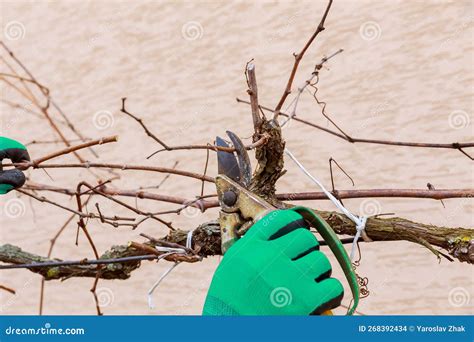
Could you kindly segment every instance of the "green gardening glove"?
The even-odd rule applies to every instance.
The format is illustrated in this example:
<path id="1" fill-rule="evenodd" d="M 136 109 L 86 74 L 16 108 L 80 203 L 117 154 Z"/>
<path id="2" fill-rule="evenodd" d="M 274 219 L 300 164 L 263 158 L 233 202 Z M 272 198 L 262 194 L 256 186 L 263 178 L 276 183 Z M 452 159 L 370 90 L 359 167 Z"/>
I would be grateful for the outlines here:
<path id="1" fill-rule="evenodd" d="M 320 251 L 318 241 L 310 231 L 302 216 L 292 209 L 272 211 L 251 227 L 249 231 L 228 250 L 214 275 L 203 309 L 203 315 L 300 315 L 319 314 L 339 306 L 343 297 L 343 287 L 339 281 L 330 277 L 332 269 L 327 257 Z"/>
<path id="2" fill-rule="evenodd" d="M 17 168 L 3 171 L 2 163 L 3 159 L 10 159 L 12 163 L 18 163 L 27 161 L 31 161 L 29 155 L 25 146 L 18 142 L 14 140 L 4 137 L 0 137 L 0 195 L 5 194 L 13 189 L 21 187 L 25 182 L 25 177 L 22 171 Z"/>

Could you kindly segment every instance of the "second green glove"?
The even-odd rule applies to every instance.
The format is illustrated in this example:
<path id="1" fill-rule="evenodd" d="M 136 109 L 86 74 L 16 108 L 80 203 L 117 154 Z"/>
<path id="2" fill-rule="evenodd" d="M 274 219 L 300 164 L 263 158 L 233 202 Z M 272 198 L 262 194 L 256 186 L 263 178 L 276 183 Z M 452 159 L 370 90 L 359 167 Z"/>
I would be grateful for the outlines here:
<path id="1" fill-rule="evenodd" d="M 25 181 L 25 177 L 22 171 L 18 169 L 14 169 L 3 171 L 2 164 L 3 159 L 10 159 L 14 163 L 29 161 L 30 159 L 29 155 L 25 146 L 17 141 L 4 137 L 0 137 L 0 195 L 5 194 L 10 191 L 23 185 Z"/>

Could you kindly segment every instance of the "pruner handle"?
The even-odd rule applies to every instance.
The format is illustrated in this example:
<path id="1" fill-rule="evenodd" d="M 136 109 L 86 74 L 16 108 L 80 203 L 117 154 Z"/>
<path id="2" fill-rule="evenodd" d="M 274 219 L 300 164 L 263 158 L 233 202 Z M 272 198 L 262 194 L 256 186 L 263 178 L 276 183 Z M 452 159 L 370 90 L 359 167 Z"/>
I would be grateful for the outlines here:
<path id="1" fill-rule="evenodd" d="M 221 251 L 223 256 L 231 246 L 236 242 L 238 238 L 237 233 L 237 228 L 240 227 L 243 222 L 239 214 L 237 213 L 228 213 L 220 210 L 219 217 L 219 222 L 221 234 Z"/>
<path id="2" fill-rule="evenodd" d="M 315 228 L 325 241 L 338 261 L 350 286 L 353 298 L 352 306 L 348 310 L 347 314 L 352 315 L 358 306 L 360 295 L 358 281 L 350 259 L 340 240 L 330 225 L 312 210 L 302 206 L 295 206 L 295 207 L 290 208 L 298 213 Z"/>

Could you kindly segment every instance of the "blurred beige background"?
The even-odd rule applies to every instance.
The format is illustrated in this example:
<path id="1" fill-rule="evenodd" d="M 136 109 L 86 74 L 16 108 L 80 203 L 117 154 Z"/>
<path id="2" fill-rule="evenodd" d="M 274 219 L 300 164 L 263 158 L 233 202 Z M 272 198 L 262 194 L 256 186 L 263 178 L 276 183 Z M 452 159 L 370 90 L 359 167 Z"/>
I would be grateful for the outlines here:
<path id="1" fill-rule="evenodd" d="M 250 108 L 235 101 L 236 96 L 247 98 L 243 70 L 246 62 L 255 57 L 261 105 L 275 106 L 283 90 L 293 62 L 291 54 L 299 50 L 314 30 L 326 5 L 326 1 L 235 1 L 230 2 L 102 1 L 71 1 L 49 2 L 1 1 L 2 38 L 43 84 L 51 88 L 52 95 L 81 131 L 91 138 L 119 134 L 120 142 L 98 148 L 102 161 L 169 166 L 179 160 L 179 168 L 202 173 L 206 151 L 163 153 L 147 161 L 145 157 L 159 147 L 134 122 L 119 112 L 122 97 L 128 97 L 128 109 L 144 119 L 151 129 L 169 144 L 205 143 L 229 129 L 246 138 L 252 134 Z M 380 1 L 335 1 L 326 23 L 326 28 L 308 52 L 295 79 L 295 88 L 309 76 L 316 61 L 342 47 L 345 51 L 330 61 L 321 73 L 319 97 L 328 103 L 327 112 L 350 134 L 359 137 L 444 143 L 473 141 L 473 36 L 474 16 L 473 1 Z M 473 314 L 473 266 L 438 259 L 426 249 L 406 241 L 362 244 L 363 259 L 358 273 L 369 278 L 370 297 L 362 300 L 358 311 L 367 314 Z M 284 132 L 288 147 L 312 173 L 329 186 L 328 158 L 333 157 L 351 174 L 358 188 L 425 188 L 427 181 L 439 188 L 465 188 L 474 186 L 474 163 L 457 151 L 349 144 L 325 133 L 294 122 Z M 126 281 L 100 281 L 99 295 L 105 314 L 199 314 L 218 258 L 214 257 L 197 264 L 178 266 L 153 295 L 156 308 L 148 309 L 146 291 L 171 264 L 147 262 Z M 353 213 L 392 213 L 416 221 L 451 227 L 473 227 L 474 200 L 445 200 L 446 209 L 439 201 L 408 199 L 344 200 Z M 56 208 L 21 197 L 20 214 L 14 218 L 1 211 L 0 244 L 11 243 L 45 256 L 50 239 L 69 215 Z M 94 304 L 89 290 L 93 279 L 73 279 L 46 283 L 44 314 L 95 314 Z M 17 296 L 0 291 L 1 314 L 34 314 L 38 313 L 40 276 L 24 270 L 1 271 L 0 283 L 17 289 Z M 1 103 L 1 134 L 24 141 L 56 139 L 45 121 Z M 89 222 L 89 228 L 100 250 L 135 239 L 141 231 L 159 237 L 167 230 L 149 221 L 135 231 Z M 74 246 L 75 224 L 70 225 L 57 243 L 53 256 L 70 259 L 92 256 L 84 238 Z M 51 180 L 42 170 L 28 171 L 34 181 L 73 187 L 79 180 L 92 178 L 85 170 L 48 170 Z M 172 175 L 158 192 L 190 198 L 200 192 L 200 182 Z M 286 174 L 277 185 L 280 192 L 317 190 L 289 160 Z M 116 186 L 127 189 L 158 184 L 165 175 L 125 171 Z M 176 226 L 188 229 L 217 216 L 217 209 L 201 215 L 190 210 L 173 220 Z M 298 115 L 327 126 L 317 104 L 306 94 L 300 102 Z M 88 208 L 99 202 L 106 213 L 128 213 L 97 197 Z M 31 156 L 40 156 L 59 147 L 50 145 L 32 145 Z M 157 211 L 174 206 L 142 202 L 139 207 Z M 352 188 L 346 177 L 336 172 L 337 188 Z M 1 98 L 21 102 L 3 83 Z M 333 209 L 325 200 L 303 203 L 318 208 Z M 12 193 L 0 198 L 1 207 L 18 195 Z M 65 196 L 50 196 L 74 207 L 74 201 Z M 210 173 L 216 173 L 215 154 L 211 154 Z M 74 161 L 70 155 L 57 161 Z M 205 191 L 210 194 L 215 190 L 208 184 Z"/>

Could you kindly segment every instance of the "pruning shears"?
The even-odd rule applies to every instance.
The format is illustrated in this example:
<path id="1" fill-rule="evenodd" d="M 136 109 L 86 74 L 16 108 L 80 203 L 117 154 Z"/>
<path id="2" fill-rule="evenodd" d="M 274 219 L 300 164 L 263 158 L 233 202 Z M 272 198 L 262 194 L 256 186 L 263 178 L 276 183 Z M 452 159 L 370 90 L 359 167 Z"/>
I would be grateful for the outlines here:
<path id="1" fill-rule="evenodd" d="M 272 211 L 278 209 L 254 193 L 249 190 L 252 174 L 250 159 L 244 145 L 238 136 L 230 131 L 226 131 L 236 153 L 218 150 L 217 154 L 218 162 L 218 174 L 216 178 L 216 185 L 218 198 L 221 209 L 219 213 L 219 221 L 221 233 L 221 249 L 223 254 L 256 222 Z M 352 315 L 357 307 L 359 300 L 359 288 L 357 278 L 350 259 L 340 240 L 328 223 L 321 218 L 311 209 L 300 206 L 294 208 L 322 237 L 338 261 L 350 286 L 353 298 L 352 305 L 349 309 L 347 314 Z M 216 136 L 216 146 L 227 148 L 231 147 L 228 142 Z"/>

